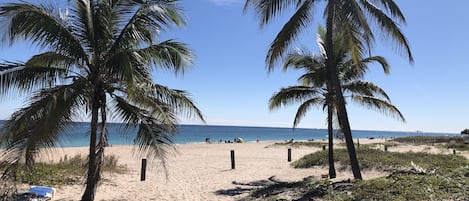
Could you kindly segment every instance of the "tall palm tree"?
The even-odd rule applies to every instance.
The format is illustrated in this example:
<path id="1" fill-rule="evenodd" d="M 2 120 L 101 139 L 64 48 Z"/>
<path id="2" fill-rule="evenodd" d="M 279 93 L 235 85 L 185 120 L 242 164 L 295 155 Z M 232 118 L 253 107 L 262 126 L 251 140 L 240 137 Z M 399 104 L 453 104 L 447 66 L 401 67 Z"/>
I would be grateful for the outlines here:
<path id="1" fill-rule="evenodd" d="M 322 27 L 319 27 L 317 40 L 321 53 L 317 55 L 303 49 L 297 49 L 289 53 L 284 60 L 284 71 L 286 71 L 289 67 L 306 72 L 299 79 L 300 85 L 283 88 L 272 96 L 269 102 L 269 106 L 271 110 L 280 108 L 282 106 L 300 103 L 292 126 L 295 128 L 311 107 L 319 106 L 327 111 L 328 134 L 329 178 L 335 178 L 336 174 L 334 166 L 333 149 L 333 121 L 336 111 L 336 100 L 331 83 L 327 74 L 327 58 L 324 45 L 325 31 Z M 364 58 L 361 62 L 362 66 L 356 66 L 351 58 L 346 46 L 343 43 L 343 38 L 338 35 L 333 39 L 336 43 L 334 54 L 339 68 L 339 77 L 345 95 L 353 101 L 372 109 L 377 109 L 385 114 L 390 115 L 404 121 L 406 120 L 401 113 L 391 102 L 387 94 L 378 86 L 370 82 L 362 81 L 363 76 L 367 69 L 367 63 L 376 62 L 382 66 L 385 73 L 389 74 L 389 65 L 383 57 L 375 56 Z"/>
<path id="2" fill-rule="evenodd" d="M 244 11 L 253 6 L 260 20 L 261 27 L 271 22 L 277 16 L 287 11 L 294 10 L 293 14 L 280 31 L 270 46 L 266 59 L 266 64 L 269 70 L 273 69 L 276 63 L 284 54 L 293 41 L 297 38 L 299 33 L 309 26 L 313 19 L 314 13 L 314 8 L 318 5 L 324 5 L 324 17 L 326 20 L 326 31 L 325 50 L 328 55 L 333 55 L 334 46 L 333 37 L 333 31 L 334 27 L 338 27 L 344 32 L 344 36 L 351 51 L 351 57 L 356 64 L 361 61 L 364 54 L 370 51 L 375 39 L 375 30 L 379 31 L 385 40 L 390 40 L 396 44 L 401 48 L 402 52 L 412 64 L 413 59 L 407 39 L 399 28 L 398 23 L 406 24 L 405 18 L 398 6 L 393 0 L 328 0 L 323 4 L 318 0 L 292 0 L 288 1 L 278 0 L 246 0 Z M 328 72 L 337 101 L 338 119 L 344 135 L 351 163 L 352 171 L 355 179 L 362 179 L 360 170 L 353 143 L 352 135 L 347 113 L 338 75 L 338 68 L 336 60 L 332 57 L 327 59 L 327 66 Z M 379 29 L 371 29 L 372 25 Z"/>
<path id="3" fill-rule="evenodd" d="M 165 155 L 172 146 L 177 123 L 177 115 L 185 115 L 203 120 L 202 114 L 185 91 L 172 89 L 154 82 L 151 76 L 152 69 L 165 68 L 180 73 L 192 64 L 193 54 L 186 44 L 172 40 L 158 41 L 160 32 L 170 28 L 184 25 L 185 21 L 177 0 L 76 0 L 68 14 L 61 13 L 59 8 L 51 3 L 34 4 L 25 2 L 4 4 L 0 8 L 0 21 L 4 24 L 3 37 L 11 44 L 24 39 L 42 48 L 46 51 L 33 56 L 25 62 L 6 62 L 0 65 L 0 93 L 4 95 L 15 91 L 30 96 L 28 104 L 14 113 L 1 129 L 0 144 L 7 149 L 0 157 L 2 166 L 8 166 L 3 175 L 9 175 L 21 161 L 25 159 L 27 168 L 32 166 L 40 148 L 51 148 L 56 146 L 61 134 L 66 134 L 73 119 L 86 115 L 90 117 L 89 150 L 86 184 L 86 188 L 81 200 L 86 201 L 94 200 L 97 185 L 100 181 L 107 133 L 106 126 L 109 115 L 125 124 L 124 129 L 136 128 L 136 136 L 134 142 L 139 153 L 147 155 L 151 159 L 160 160 L 164 166 Z"/>

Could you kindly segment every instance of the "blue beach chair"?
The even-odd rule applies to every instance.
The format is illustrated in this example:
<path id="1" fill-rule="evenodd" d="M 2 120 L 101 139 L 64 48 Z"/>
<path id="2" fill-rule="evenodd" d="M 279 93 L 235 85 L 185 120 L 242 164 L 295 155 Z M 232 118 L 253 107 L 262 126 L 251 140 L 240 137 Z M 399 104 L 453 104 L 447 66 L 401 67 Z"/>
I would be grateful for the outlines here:
<path id="1" fill-rule="evenodd" d="M 53 196 L 54 198 L 55 192 L 55 188 L 43 186 L 31 186 L 28 192 L 21 193 L 16 195 L 16 201 L 48 201 L 52 199 Z"/>
<path id="2" fill-rule="evenodd" d="M 55 193 L 55 188 L 43 186 L 31 186 L 29 190 L 29 192 L 37 193 L 38 197 L 50 198 L 54 197 Z"/>

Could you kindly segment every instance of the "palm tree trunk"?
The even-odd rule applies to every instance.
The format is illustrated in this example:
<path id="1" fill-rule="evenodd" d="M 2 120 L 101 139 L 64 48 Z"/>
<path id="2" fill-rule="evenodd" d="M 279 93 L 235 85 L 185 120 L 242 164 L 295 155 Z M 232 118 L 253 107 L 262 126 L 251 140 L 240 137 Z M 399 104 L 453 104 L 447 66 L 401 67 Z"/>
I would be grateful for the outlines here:
<path id="1" fill-rule="evenodd" d="M 89 156 L 87 177 L 86 184 L 86 188 L 84 193 L 82 196 L 81 201 L 93 201 L 94 199 L 97 186 L 98 178 L 98 169 L 96 149 L 97 141 L 98 118 L 99 108 L 99 97 L 97 94 L 97 90 L 95 87 L 95 94 L 92 101 L 92 109 L 91 114 L 92 112 L 91 126 L 90 137 Z"/>
<path id="2" fill-rule="evenodd" d="M 327 65 L 328 73 L 331 80 L 332 84 L 336 97 L 337 106 L 339 123 L 341 125 L 344 135 L 349 156 L 353 175 L 355 179 L 362 179 L 358 160 L 356 154 L 349 122 L 344 99 L 341 86 L 338 77 L 338 72 L 334 55 L 333 50 L 333 43 L 332 36 L 333 22 L 335 6 L 336 5 L 335 0 L 329 0 L 328 4 L 326 28 L 326 43 Z"/>
<path id="3" fill-rule="evenodd" d="M 107 143 L 107 139 L 106 120 L 107 122 L 106 113 L 106 109 L 104 105 L 102 105 L 101 108 L 101 128 L 99 140 L 98 144 L 96 149 L 97 149 L 96 167 L 97 181 L 100 181 L 101 179 L 102 168 L 104 164 L 104 150 Z M 100 97 L 102 97 L 101 99 L 104 104 L 106 102 L 106 98 L 104 92 L 102 92 Z"/>
<path id="4" fill-rule="evenodd" d="M 329 170 L 329 178 L 331 179 L 336 178 L 336 174 L 334 164 L 333 145 L 333 134 L 332 117 L 333 113 L 331 105 L 328 105 L 328 136 L 329 140 L 328 144 L 329 146 L 328 150 Z M 331 92 L 330 90 L 329 94 Z M 330 86 L 329 84 L 328 86 Z"/>

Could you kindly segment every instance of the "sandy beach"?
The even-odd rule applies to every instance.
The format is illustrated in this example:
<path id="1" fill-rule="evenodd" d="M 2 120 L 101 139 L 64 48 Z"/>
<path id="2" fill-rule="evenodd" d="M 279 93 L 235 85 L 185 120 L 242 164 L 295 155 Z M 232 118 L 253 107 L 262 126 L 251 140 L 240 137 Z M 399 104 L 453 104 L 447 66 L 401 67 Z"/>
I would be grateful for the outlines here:
<path id="1" fill-rule="evenodd" d="M 298 181 L 310 176 L 319 178 L 328 172 L 328 167 L 320 167 L 305 169 L 298 169 L 292 168 L 287 160 L 287 146 L 269 146 L 272 142 L 226 144 L 191 144 L 177 145 L 177 152 L 168 158 L 168 169 L 167 176 L 159 164 L 149 163 L 145 181 L 140 181 L 141 158 L 132 154 L 132 146 L 113 146 L 106 149 L 106 155 L 115 155 L 119 157 L 119 164 L 127 166 L 128 170 L 125 174 L 109 173 L 104 173 L 104 180 L 97 190 L 96 200 L 165 200 L 169 201 L 180 200 L 236 200 L 245 196 L 256 184 L 275 181 Z M 74 185 L 56 187 L 57 191 L 53 200 L 79 200 L 84 190 L 84 185 Z M 43 156 L 42 160 L 49 161 L 57 160 L 65 155 L 69 157 L 78 154 L 86 155 L 87 147 L 65 148 L 57 150 L 54 155 Z M 292 147 L 292 162 L 307 154 L 320 150 L 316 147 Z M 375 171 L 362 172 L 364 179 L 383 176 L 387 173 Z M 425 151 L 429 148 L 421 147 L 399 146 L 397 151 Z M 336 180 L 354 178 L 349 170 L 339 171 Z M 379 139 L 370 140 L 365 139 L 360 139 L 360 144 L 385 142 Z M 235 169 L 231 169 L 230 151 L 235 150 Z"/>

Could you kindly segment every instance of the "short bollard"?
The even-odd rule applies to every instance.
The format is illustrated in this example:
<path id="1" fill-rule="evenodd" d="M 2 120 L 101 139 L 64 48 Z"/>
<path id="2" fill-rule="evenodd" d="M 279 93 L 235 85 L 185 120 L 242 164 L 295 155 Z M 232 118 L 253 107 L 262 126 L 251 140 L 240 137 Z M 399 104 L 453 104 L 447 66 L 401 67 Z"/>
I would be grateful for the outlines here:
<path id="1" fill-rule="evenodd" d="M 384 151 L 388 151 L 388 146 L 386 145 L 384 145 Z"/>
<path id="2" fill-rule="evenodd" d="M 141 181 L 145 181 L 146 173 L 146 166 L 147 162 L 146 159 L 142 159 L 141 174 Z"/>
<path id="3" fill-rule="evenodd" d="M 235 169 L 235 154 L 234 150 L 231 150 L 231 169 Z"/>
<path id="4" fill-rule="evenodd" d="M 453 154 L 455 155 L 456 154 L 456 150 L 454 148 L 453 150 Z"/>
<path id="5" fill-rule="evenodd" d="M 360 147 L 359 139 L 357 139 L 357 147 Z"/>
<path id="6" fill-rule="evenodd" d="M 326 145 L 322 145 L 322 150 L 326 150 Z"/>
<path id="7" fill-rule="evenodd" d="M 290 161 L 291 163 L 291 148 L 288 148 L 288 159 L 287 157 L 289 163 Z"/>

